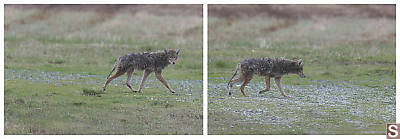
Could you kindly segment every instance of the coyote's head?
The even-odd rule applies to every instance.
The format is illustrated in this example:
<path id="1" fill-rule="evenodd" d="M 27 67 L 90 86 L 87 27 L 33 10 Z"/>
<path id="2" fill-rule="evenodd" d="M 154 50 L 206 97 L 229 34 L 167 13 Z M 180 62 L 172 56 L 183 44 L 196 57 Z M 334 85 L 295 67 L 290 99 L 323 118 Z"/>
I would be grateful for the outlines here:
<path id="1" fill-rule="evenodd" d="M 178 55 L 180 51 L 180 49 L 174 50 L 169 50 L 165 49 L 164 51 L 167 56 L 168 60 L 169 63 L 171 64 L 175 64 L 175 62 L 178 58 Z"/>
<path id="2" fill-rule="evenodd" d="M 296 62 L 292 64 L 294 64 L 296 68 L 295 67 L 296 72 L 295 70 L 296 74 L 298 74 L 301 78 L 305 78 L 306 77 L 303 72 L 303 60 L 301 59 L 296 61 L 294 61 Z"/>

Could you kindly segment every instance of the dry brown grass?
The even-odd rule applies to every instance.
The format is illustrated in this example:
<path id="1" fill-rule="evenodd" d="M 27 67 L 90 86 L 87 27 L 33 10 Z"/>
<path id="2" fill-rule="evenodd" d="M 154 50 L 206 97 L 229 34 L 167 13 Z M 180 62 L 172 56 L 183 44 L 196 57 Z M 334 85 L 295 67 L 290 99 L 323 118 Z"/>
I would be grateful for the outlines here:
<path id="1" fill-rule="evenodd" d="M 235 18 L 243 16 L 272 16 L 278 18 L 300 18 L 323 17 L 334 17 L 338 16 L 361 17 L 384 17 L 395 18 L 395 5 L 209 5 L 209 15 L 216 17 L 235 17 Z"/>

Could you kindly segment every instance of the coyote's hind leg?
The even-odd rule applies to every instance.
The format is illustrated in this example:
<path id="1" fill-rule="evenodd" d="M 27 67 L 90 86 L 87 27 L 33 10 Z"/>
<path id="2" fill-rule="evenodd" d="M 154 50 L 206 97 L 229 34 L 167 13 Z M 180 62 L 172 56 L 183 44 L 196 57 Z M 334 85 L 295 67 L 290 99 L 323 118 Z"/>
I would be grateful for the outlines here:
<path id="1" fill-rule="evenodd" d="M 114 79 L 124 74 L 126 72 L 124 71 L 117 70 L 117 72 L 109 78 L 107 79 L 103 87 L 103 91 L 105 91 L 108 84 Z"/>
<path id="2" fill-rule="evenodd" d="M 132 74 L 134 71 L 133 67 L 131 70 L 130 68 L 127 72 L 127 76 L 126 85 L 132 92 L 138 92 L 132 88 L 130 84 L 131 79 L 132 75 Z"/>

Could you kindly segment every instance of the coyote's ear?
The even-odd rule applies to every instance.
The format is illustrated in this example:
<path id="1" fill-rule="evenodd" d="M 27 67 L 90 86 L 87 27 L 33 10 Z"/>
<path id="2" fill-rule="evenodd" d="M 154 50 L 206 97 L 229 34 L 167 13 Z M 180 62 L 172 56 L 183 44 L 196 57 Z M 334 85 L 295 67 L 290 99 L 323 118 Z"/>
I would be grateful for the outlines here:
<path id="1" fill-rule="evenodd" d="M 164 51 L 167 55 L 168 51 L 167 48 L 166 50 L 165 48 Z"/>
<path id="2" fill-rule="evenodd" d="M 180 50 L 181 49 L 177 49 L 176 52 L 176 54 L 179 54 Z"/>
<path id="3" fill-rule="evenodd" d="M 300 67 L 303 63 L 303 60 L 301 59 L 298 60 L 298 64 Z"/>

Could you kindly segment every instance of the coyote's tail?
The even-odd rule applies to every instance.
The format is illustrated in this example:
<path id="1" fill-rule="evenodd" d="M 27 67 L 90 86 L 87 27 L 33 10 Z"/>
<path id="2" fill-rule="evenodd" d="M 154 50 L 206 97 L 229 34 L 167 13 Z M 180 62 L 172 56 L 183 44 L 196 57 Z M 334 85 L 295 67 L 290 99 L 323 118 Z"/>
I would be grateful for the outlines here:
<path id="1" fill-rule="evenodd" d="M 107 77 L 108 80 L 109 78 L 116 68 L 119 62 L 119 57 L 114 64 L 114 65 L 111 71 Z"/>
<path id="2" fill-rule="evenodd" d="M 236 67 L 235 71 L 232 77 L 228 83 L 228 89 L 230 84 L 230 83 L 237 74 L 238 71 L 240 67 L 240 63 L 238 63 Z"/>

